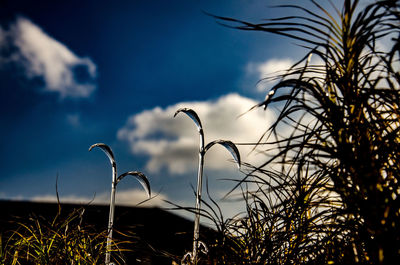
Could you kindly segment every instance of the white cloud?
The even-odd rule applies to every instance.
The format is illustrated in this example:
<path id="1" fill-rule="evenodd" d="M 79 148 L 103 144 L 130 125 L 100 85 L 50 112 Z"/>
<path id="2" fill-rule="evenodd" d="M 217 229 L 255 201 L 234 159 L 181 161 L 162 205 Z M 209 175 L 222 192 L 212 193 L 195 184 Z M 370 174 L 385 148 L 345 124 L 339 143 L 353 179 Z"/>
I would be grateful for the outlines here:
<path id="1" fill-rule="evenodd" d="M 196 111 L 201 120 L 205 134 L 205 143 L 218 139 L 230 140 L 236 143 L 257 142 L 269 126 L 275 115 L 269 110 L 265 111 L 256 109 L 239 118 L 236 118 L 258 102 L 235 94 L 229 94 L 214 101 L 192 102 L 184 102 L 175 104 L 164 109 L 157 107 L 131 116 L 123 128 L 118 131 L 118 139 L 129 142 L 128 143 L 133 154 L 143 154 L 149 156 L 146 167 L 149 172 L 159 172 L 165 169 L 170 173 L 181 174 L 196 170 L 197 166 L 199 139 L 197 130 L 193 122 L 183 112 L 174 118 L 175 111 L 183 107 L 191 108 Z M 216 170 L 237 169 L 234 165 L 226 160 L 231 160 L 230 154 L 222 147 L 214 146 L 206 155 L 206 168 Z M 255 163 L 258 159 L 256 152 L 250 153 L 253 146 L 246 146 L 240 145 L 239 149 L 241 153 L 242 161 Z"/>
<path id="2" fill-rule="evenodd" d="M 4 53 L 1 61 L 7 61 L 17 63 L 23 67 L 28 78 L 43 78 L 45 90 L 59 93 L 62 98 L 68 97 L 79 98 L 84 98 L 89 97 L 95 88 L 94 80 L 96 76 L 96 66 L 89 58 L 83 57 L 79 57 L 70 50 L 63 44 L 49 36 L 39 27 L 26 18 L 20 17 L 6 30 L 0 27 L 0 48 L 9 46 L 16 52 L 6 55 Z"/>
<path id="3" fill-rule="evenodd" d="M 284 73 L 294 64 L 293 60 L 289 58 L 283 59 L 270 59 L 262 63 L 257 63 L 251 62 L 248 64 L 246 69 L 248 74 L 256 74 L 258 79 L 261 81 L 258 83 L 257 88 L 258 91 L 264 91 L 273 85 L 274 81 L 275 83 L 274 77 Z"/>
<path id="4" fill-rule="evenodd" d="M 147 196 L 143 189 L 130 189 L 128 190 L 120 190 L 116 192 L 116 205 L 127 206 L 141 206 L 146 207 L 161 206 L 165 205 L 164 201 L 167 197 L 163 194 L 159 194 L 151 199 L 147 201 Z M 92 204 L 110 204 L 110 195 L 108 192 L 104 192 L 93 197 L 82 196 L 72 195 L 60 196 L 60 202 L 63 203 Z M 27 199 L 36 202 L 57 202 L 57 197 L 54 195 L 38 195 Z M 144 202 L 143 205 L 139 203 Z"/>

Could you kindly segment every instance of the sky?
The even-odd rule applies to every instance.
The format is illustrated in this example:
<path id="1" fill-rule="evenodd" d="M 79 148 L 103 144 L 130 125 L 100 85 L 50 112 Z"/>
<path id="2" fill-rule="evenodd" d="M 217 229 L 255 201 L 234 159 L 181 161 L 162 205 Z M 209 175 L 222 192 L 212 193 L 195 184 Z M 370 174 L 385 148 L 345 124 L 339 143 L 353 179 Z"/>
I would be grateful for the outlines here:
<path id="1" fill-rule="evenodd" d="M 233 1 L 193 0 L 163 0 L 107 1 L 41 1 L 1 0 L 0 5 L 0 153 L 0 199 L 40 201 L 56 201 L 56 179 L 61 202 L 108 203 L 111 181 L 111 168 L 107 158 L 99 149 L 87 150 L 94 143 L 105 143 L 111 147 L 115 156 L 119 173 L 135 170 L 143 172 L 149 179 L 154 198 L 141 205 L 168 207 L 164 199 L 184 206 L 194 206 L 195 198 L 192 188 L 196 183 L 198 151 L 198 134 L 194 123 L 186 116 L 181 114 L 174 118 L 175 111 L 182 107 L 191 108 L 197 112 L 203 124 L 206 142 L 222 138 L 237 143 L 257 141 L 272 122 L 276 114 L 271 110 L 256 110 L 237 118 L 255 104 L 263 100 L 272 84 L 258 81 L 276 71 L 283 70 L 302 57 L 301 49 L 291 40 L 261 32 L 246 32 L 223 26 L 207 13 L 257 22 L 285 14 L 282 10 L 269 7 L 281 3 L 277 0 L 237 0 Z M 231 179 L 241 179 L 244 175 L 235 166 L 227 151 L 216 145 L 206 155 L 204 178 L 209 180 L 210 193 L 222 206 L 228 218 L 242 209 L 238 202 L 220 201 L 235 184 Z M 119 183 L 117 190 L 117 203 L 135 206 L 147 196 L 138 182 L 131 178 Z M 239 146 L 243 161 L 255 164 L 263 162 L 265 157 L 245 146 Z"/>

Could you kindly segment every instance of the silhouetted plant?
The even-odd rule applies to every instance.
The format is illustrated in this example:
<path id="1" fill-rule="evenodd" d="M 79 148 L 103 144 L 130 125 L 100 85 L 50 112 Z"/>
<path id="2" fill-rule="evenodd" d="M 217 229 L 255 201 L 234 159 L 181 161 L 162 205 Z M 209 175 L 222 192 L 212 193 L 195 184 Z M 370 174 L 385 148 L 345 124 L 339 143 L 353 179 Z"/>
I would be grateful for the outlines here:
<path id="1" fill-rule="evenodd" d="M 400 1 L 377 1 L 361 9 L 358 0 L 344 0 L 342 11 L 333 6 L 331 13 L 319 3 L 311 0 L 316 12 L 298 5 L 281 5 L 301 14 L 268 20 L 259 24 L 222 17 L 217 18 L 238 29 L 268 32 L 285 36 L 301 42 L 307 53 L 285 73 L 278 76 L 280 80 L 270 91 L 267 100 L 257 105 L 267 108 L 273 103 L 279 113 L 275 122 L 258 143 L 258 149 L 264 148 L 266 160 L 263 164 L 249 167 L 249 173 L 238 185 L 250 184 L 251 190 L 245 190 L 248 216 L 240 221 L 241 225 L 234 228 L 252 262 L 267 264 L 341 263 L 388 264 L 400 258 L 400 198 L 399 194 L 400 154 L 400 121 L 399 58 L 400 36 L 399 11 Z M 390 47 L 385 49 L 379 46 L 383 42 Z M 308 61 L 312 54 L 317 63 Z"/>
<path id="2" fill-rule="evenodd" d="M 173 117 L 175 117 L 178 113 L 183 112 L 192 119 L 195 123 L 198 130 L 200 139 L 199 144 L 199 160 L 197 182 L 196 196 L 195 219 L 194 229 L 193 246 L 193 251 L 188 253 L 184 256 L 182 260 L 185 261 L 190 256 L 190 262 L 197 265 L 198 259 L 198 249 L 201 244 L 206 250 L 207 248 L 204 243 L 199 241 L 200 218 L 201 214 L 201 204 L 202 200 L 201 196 L 203 183 L 203 177 L 204 157 L 206 153 L 210 148 L 216 144 L 219 144 L 226 148 L 231 154 L 240 169 L 240 155 L 238 150 L 236 146 L 231 141 L 221 140 L 216 140 L 209 143 L 205 146 L 204 141 L 204 134 L 201 122 L 197 114 L 194 110 L 186 108 L 182 108 L 177 110 Z"/>
<path id="3" fill-rule="evenodd" d="M 94 227 L 87 225 L 83 222 L 84 208 L 75 209 L 65 217 L 61 215 L 61 207 L 59 210 L 54 218 L 50 220 L 40 216 L 31 215 L 28 219 L 24 219 L 18 218 L 12 221 L 16 230 L 8 231 L 2 238 L 1 264 L 102 264 L 107 249 L 106 247 L 107 231 L 98 232 Z M 115 260 L 117 264 L 125 264 L 121 251 L 126 251 L 124 246 L 130 245 L 131 241 L 113 241 L 113 245 L 116 247 L 115 254 Z M 3 243 L 5 239 L 6 244 Z"/>
<path id="4" fill-rule="evenodd" d="M 149 182 L 147 178 L 143 173 L 136 171 L 132 171 L 126 172 L 117 177 L 117 168 L 113 153 L 111 149 L 108 145 L 101 143 L 97 143 L 89 147 L 89 151 L 96 147 L 100 148 L 107 156 L 112 166 L 112 183 L 110 203 L 110 209 L 108 227 L 107 234 L 107 242 L 106 246 L 107 250 L 105 260 L 106 265 L 110 264 L 111 260 L 112 242 L 113 227 L 114 223 L 115 201 L 115 197 L 116 187 L 119 182 L 126 176 L 130 175 L 136 178 L 140 183 L 146 191 L 149 198 L 151 197 L 151 193 L 150 186 Z"/>

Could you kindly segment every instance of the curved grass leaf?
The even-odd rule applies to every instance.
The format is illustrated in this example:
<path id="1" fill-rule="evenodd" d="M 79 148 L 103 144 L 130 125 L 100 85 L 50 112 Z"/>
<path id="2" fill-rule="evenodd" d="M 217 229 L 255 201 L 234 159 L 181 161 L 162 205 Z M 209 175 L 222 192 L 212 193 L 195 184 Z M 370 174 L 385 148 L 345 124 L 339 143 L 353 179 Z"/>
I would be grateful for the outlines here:
<path id="1" fill-rule="evenodd" d="M 230 153 L 234 159 L 237 164 L 238 168 L 240 168 L 241 164 L 240 154 L 238 149 L 234 143 L 230 141 L 224 140 L 215 140 L 206 145 L 205 149 L 205 152 L 213 146 L 213 145 L 218 144 L 219 144 L 225 147 Z"/>
<path id="2" fill-rule="evenodd" d="M 178 113 L 182 112 L 189 116 L 195 123 L 199 131 L 202 130 L 202 125 L 200 120 L 196 112 L 193 110 L 189 108 L 180 108 L 175 112 L 174 116 L 175 118 Z"/>
<path id="3" fill-rule="evenodd" d="M 89 151 L 90 151 L 94 148 L 98 147 L 99 148 L 106 154 L 109 159 L 111 164 L 113 165 L 115 164 L 115 160 L 114 155 L 110 147 L 107 145 L 103 143 L 97 143 L 90 146 Z"/>
<path id="4" fill-rule="evenodd" d="M 131 171 L 121 174 L 117 179 L 117 183 L 122 180 L 125 176 L 130 175 L 134 177 L 138 180 L 145 190 L 149 198 L 151 197 L 151 191 L 150 184 L 147 178 L 143 173 L 136 171 Z"/>

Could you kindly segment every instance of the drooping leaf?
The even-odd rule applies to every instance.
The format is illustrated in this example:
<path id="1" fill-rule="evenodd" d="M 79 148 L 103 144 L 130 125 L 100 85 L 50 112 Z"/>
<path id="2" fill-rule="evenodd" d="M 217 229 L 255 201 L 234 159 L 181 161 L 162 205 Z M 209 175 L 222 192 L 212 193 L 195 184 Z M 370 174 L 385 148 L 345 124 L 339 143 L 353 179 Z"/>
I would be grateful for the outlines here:
<path id="1" fill-rule="evenodd" d="M 143 173 L 136 171 L 131 171 L 121 174 L 117 179 L 117 183 L 122 180 L 125 176 L 130 175 L 134 177 L 138 180 L 145 190 L 149 198 L 151 197 L 151 191 L 150 184 L 147 178 Z"/>
<path id="2" fill-rule="evenodd" d="M 174 116 L 175 118 L 178 113 L 182 112 L 189 116 L 195 123 L 199 131 L 202 130 L 202 125 L 200 120 L 196 112 L 193 110 L 189 108 L 180 108 L 175 112 Z"/>
<path id="3" fill-rule="evenodd" d="M 205 152 L 213 146 L 213 145 L 218 144 L 219 144 L 225 147 L 230 153 L 234 159 L 237 164 L 238 168 L 240 168 L 241 164 L 240 154 L 238 149 L 234 143 L 230 141 L 224 140 L 215 140 L 206 145 L 205 149 Z"/>
<path id="4" fill-rule="evenodd" d="M 107 145 L 103 143 L 97 143 L 90 146 L 89 151 L 96 147 L 100 148 L 107 156 L 109 159 L 111 164 L 113 165 L 115 164 L 115 160 L 114 155 L 110 147 Z"/>

